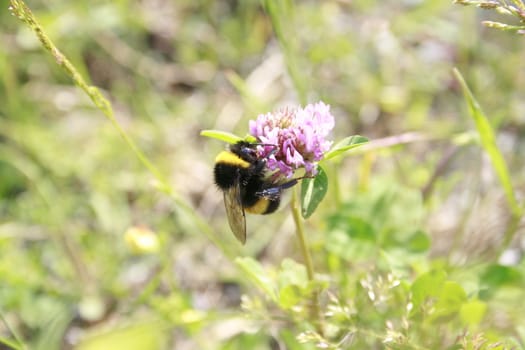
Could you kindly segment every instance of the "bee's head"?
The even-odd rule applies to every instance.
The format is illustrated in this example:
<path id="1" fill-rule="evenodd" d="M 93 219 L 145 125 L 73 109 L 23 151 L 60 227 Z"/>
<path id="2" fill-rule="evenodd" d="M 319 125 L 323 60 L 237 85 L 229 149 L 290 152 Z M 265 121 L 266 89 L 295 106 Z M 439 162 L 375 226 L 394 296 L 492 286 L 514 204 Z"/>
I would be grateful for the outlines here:
<path id="1" fill-rule="evenodd" d="M 249 160 L 253 160 L 257 158 L 257 153 L 256 146 L 257 145 L 252 143 L 242 140 L 234 144 L 230 145 L 230 148 L 231 152 L 236 154 L 242 158 L 245 159 Z"/>

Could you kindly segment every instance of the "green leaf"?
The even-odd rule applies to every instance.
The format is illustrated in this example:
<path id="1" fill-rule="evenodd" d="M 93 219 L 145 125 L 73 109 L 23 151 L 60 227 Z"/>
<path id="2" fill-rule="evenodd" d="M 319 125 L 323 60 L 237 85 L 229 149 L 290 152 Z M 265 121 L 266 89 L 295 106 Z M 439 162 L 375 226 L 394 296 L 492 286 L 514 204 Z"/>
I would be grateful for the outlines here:
<path id="1" fill-rule="evenodd" d="M 137 350 L 144 349 L 162 349 L 166 348 L 166 334 L 165 329 L 160 322 L 148 322 L 150 323 L 128 325 L 121 327 L 117 327 L 105 332 L 100 332 L 93 335 L 82 340 L 75 348 L 79 350 L 123 349 Z"/>
<path id="2" fill-rule="evenodd" d="M 299 286 L 294 285 L 287 285 L 279 290 L 279 306 L 283 309 L 288 310 L 296 306 L 302 301 L 304 297 L 300 290 Z"/>
<path id="3" fill-rule="evenodd" d="M 437 297 L 446 280 L 446 275 L 445 271 L 441 270 L 433 270 L 422 275 L 416 279 L 413 283 L 411 287 L 412 297 L 412 301 L 414 305 L 415 312 L 424 302 L 427 298 L 432 297 Z"/>
<path id="4" fill-rule="evenodd" d="M 279 305 L 285 309 L 290 309 L 296 306 L 304 300 L 305 300 L 311 291 L 312 284 L 309 282 L 306 266 L 286 257 L 281 264 L 278 277 L 279 293 Z"/>
<path id="5" fill-rule="evenodd" d="M 217 130 L 202 130 L 200 134 L 202 136 L 208 137 L 220 140 L 229 143 L 233 144 L 244 139 L 238 136 L 231 133 Z"/>
<path id="6" fill-rule="evenodd" d="M 369 240 L 355 239 L 351 238 L 348 233 L 340 230 L 337 230 L 329 232 L 325 246 L 325 249 L 332 254 L 355 264 L 358 261 L 369 261 L 370 257 L 377 253 L 377 244 L 373 241 Z"/>
<path id="7" fill-rule="evenodd" d="M 460 317 L 463 323 L 469 326 L 475 326 L 481 323 L 486 312 L 487 308 L 486 303 L 476 299 L 477 300 L 472 300 L 465 303 L 461 306 L 460 311 Z"/>
<path id="8" fill-rule="evenodd" d="M 496 288 L 505 285 L 519 285 L 523 282 L 524 278 L 519 270 L 513 267 L 495 264 L 489 266 L 481 276 L 481 281 L 488 286 Z"/>
<path id="9" fill-rule="evenodd" d="M 285 258 L 281 264 L 281 268 L 278 279 L 279 281 L 279 286 L 282 287 L 289 285 L 294 285 L 298 286 L 302 288 L 306 288 L 308 284 L 308 279 L 306 267 L 302 264 L 298 263 L 290 258 Z"/>
<path id="10" fill-rule="evenodd" d="M 473 95 L 467 84 L 458 70 L 454 68 L 454 73 L 462 88 L 467 102 L 469 113 L 475 123 L 481 142 L 482 146 L 489 156 L 495 171 L 504 190 L 508 204 L 512 212 L 515 217 L 520 217 L 523 211 L 516 200 L 508 169 L 503 156 L 497 145 L 494 131 L 487 118 L 483 112 L 479 104 Z"/>
<path id="11" fill-rule="evenodd" d="M 354 135 L 345 138 L 339 142 L 328 152 L 324 155 L 324 159 L 330 159 L 337 156 L 342 154 L 352 149 L 362 145 L 368 142 L 368 138 L 358 135 Z"/>
<path id="12" fill-rule="evenodd" d="M 449 316 L 460 311 L 460 309 L 463 304 L 467 299 L 466 293 L 461 285 L 456 282 L 452 281 L 446 281 L 443 286 L 439 295 L 437 301 L 435 305 L 435 310 L 433 316 L 434 319 Z"/>
<path id="13" fill-rule="evenodd" d="M 410 237 L 406 243 L 407 243 L 407 247 L 410 251 L 417 252 L 422 252 L 426 251 L 430 248 L 430 244 L 431 244 L 429 236 L 424 232 L 420 230 L 418 230 Z"/>
<path id="14" fill-rule="evenodd" d="M 302 215 L 305 219 L 311 216 L 319 204 L 325 196 L 328 188 L 328 179 L 326 173 L 322 167 L 318 166 L 318 174 L 313 178 L 307 178 L 303 180 L 301 187 L 301 199 Z"/>
<path id="15" fill-rule="evenodd" d="M 346 228 L 345 233 L 353 239 L 364 240 L 376 242 L 378 237 L 377 236 L 377 232 L 369 221 L 362 217 L 351 215 L 347 217 L 346 224 Z"/>
<path id="16" fill-rule="evenodd" d="M 257 285 L 265 292 L 267 296 L 275 302 L 278 300 L 277 296 L 276 287 L 274 282 L 268 275 L 259 262 L 249 257 L 239 257 L 234 260 L 246 273 L 255 283 Z"/>

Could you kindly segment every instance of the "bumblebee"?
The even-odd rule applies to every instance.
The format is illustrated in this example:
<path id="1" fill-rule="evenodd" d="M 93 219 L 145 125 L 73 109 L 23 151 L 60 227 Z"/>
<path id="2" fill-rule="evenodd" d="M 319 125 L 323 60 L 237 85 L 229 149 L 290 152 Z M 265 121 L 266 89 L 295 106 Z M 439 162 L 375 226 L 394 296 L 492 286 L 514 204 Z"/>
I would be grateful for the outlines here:
<path id="1" fill-rule="evenodd" d="M 219 153 L 215 159 L 214 176 L 215 182 L 219 189 L 223 191 L 225 207 L 229 225 L 236 238 L 242 243 L 246 243 L 246 225 L 245 212 L 256 214 L 269 214 L 275 212 L 279 207 L 282 191 L 297 184 L 298 179 L 293 179 L 284 183 L 276 183 L 267 176 L 266 158 L 262 158 L 257 155 L 256 147 L 262 144 L 239 141 L 237 143 L 230 145 L 229 149 Z"/>

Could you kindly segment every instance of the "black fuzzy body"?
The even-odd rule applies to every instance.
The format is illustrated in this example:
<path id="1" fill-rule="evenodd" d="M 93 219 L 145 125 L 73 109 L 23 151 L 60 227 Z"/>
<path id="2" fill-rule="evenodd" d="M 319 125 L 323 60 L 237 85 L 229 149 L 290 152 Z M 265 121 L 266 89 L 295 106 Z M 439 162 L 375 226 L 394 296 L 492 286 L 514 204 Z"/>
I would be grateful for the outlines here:
<path id="1" fill-rule="evenodd" d="M 216 162 L 214 170 L 214 177 L 216 185 L 223 191 L 228 191 L 234 186 L 239 186 L 240 191 L 240 203 L 245 211 L 252 213 L 257 214 L 270 214 L 278 209 L 280 202 L 280 190 L 272 192 L 271 196 L 263 195 L 267 189 L 276 188 L 275 184 L 265 178 L 266 164 L 266 160 L 258 157 L 255 149 L 255 145 L 244 141 L 241 141 L 230 146 L 230 150 L 220 154 L 224 156 Z"/>

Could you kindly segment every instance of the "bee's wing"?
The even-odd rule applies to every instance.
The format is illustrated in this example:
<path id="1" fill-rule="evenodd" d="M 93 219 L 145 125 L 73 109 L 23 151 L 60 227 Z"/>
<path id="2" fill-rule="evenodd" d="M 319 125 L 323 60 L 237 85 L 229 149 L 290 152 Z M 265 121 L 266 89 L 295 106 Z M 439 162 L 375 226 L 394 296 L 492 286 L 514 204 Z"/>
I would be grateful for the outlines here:
<path id="1" fill-rule="evenodd" d="M 229 189 L 224 192 L 224 202 L 229 225 L 236 238 L 243 244 L 246 242 L 246 224 L 244 208 L 243 208 L 241 200 L 241 195 L 239 179 L 237 179 L 233 186 Z"/>

